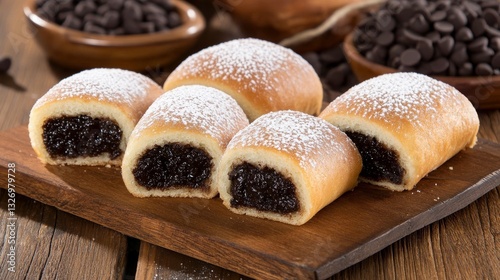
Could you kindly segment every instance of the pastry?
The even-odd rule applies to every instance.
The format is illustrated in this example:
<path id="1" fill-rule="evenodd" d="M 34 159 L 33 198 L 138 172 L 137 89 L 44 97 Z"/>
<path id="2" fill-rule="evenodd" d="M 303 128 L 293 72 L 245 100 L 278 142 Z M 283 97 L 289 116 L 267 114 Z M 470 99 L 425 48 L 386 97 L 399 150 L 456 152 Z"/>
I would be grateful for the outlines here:
<path id="1" fill-rule="evenodd" d="M 265 114 L 236 134 L 229 144 L 221 160 L 216 178 L 220 196 L 225 206 L 234 212 L 295 225 L 303 224 L 312 218 L 317 212 L 347 191 L 355 187 L 362 164 L 361 156 L 350 139 L 339 129 L 319 118 L 298 111 L 281 111 Z"/>
<path id="2" fill-rule="evenodd" d="M 177 197 L 190 197 L 213 198 L 217 193 L 217 188 L 213 183 L 213 175 L 218 167 L 218 163 L 228 143 L 236 132 L 248 125 L 248 120 L 242 110 L 233 98 L 216 89 L 198 85 L 191 85 L 177 88 L 167 92 L 155 101 L 141 119 L 133 131 L 124 158 L 122 166 L 122 176 L 128 190 L 136 197 L 162 196 Z"/>
<path id="3" fill-rule="evenodd" d="M 152 80 L 138 73 L 125 70 L 99 68 L 80 72 L 62 80 L 54 86 L 35 103 L 30 113 L 28 129 L 32 147 L 41 161 L 46 164 L 101 165 L 120 165 L 130 133 L 142 115 L 153 101 L 164 92 L 162 88 Z"/>
<path id="4" fill-rule="evenodd" d="M 441 165 L 461 150 L 476 144 L 479 122 L 477 113 L 468 99 L 453 87 L 449 85 L 424 75 L 415 73 L 393 73 L 376 77 L 358 84 L 330 103 L 319 116 L 343 130 L 356 144 L 363 158 L 361 180 L 397 191 L 410 190 L 427 174 Z"/>
<path id="5" fill-rule="evenodd" d="M 251 121 L 268 112 L 288 109 L 300 111 L 317 116 L 321 110 L 323 95 L 322 85 L 318 76 L 310 64 L 291 50 L 272 43 L 256 39 L 238 39 L 207 48 L 190 56 L 177 67 L 169 76 L 164 84 L 164 90 L 169 90 L 182 85 L 199 84 L 216 88 L 232 96 L 240 105 Z"/>

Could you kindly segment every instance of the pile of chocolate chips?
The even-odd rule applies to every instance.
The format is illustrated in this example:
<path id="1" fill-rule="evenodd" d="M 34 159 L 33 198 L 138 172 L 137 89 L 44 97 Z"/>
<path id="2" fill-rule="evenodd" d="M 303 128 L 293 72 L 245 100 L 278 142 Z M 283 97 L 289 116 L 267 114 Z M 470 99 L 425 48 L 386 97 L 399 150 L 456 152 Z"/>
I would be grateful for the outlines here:
<path id="1" fill-rule="evenodd" d="M 37 0 L 37 14 L 43 18 L 62 26 L 73 29 L 96 34 L 119 35 L 142 34 L 157 32 L 172 29 L 182 24 L 182 20 L 176 7 L 168 0 Z"/>
<path id="2" fill-rule="evenodd" d="M 371 14 L 355 29 L 353 38 L 354 44 L 360 53 L 369 60 L 378 64 L 382 64 L 403 71 L 414 71 L 429 75 L 456 76 L 487 76 L 500 74 L 500 2 L 495 0 L 389 0 L 377 11 Z"/>
<path id="3" fill-rule="evenodd" d="M 310 63 L 321 79 L 325 90 L 324 101 L 328 102 L 332 100 L 341 93 L 358 83 L 356 78 L 352 71 L 350 66 L 347 61 L 343 49 L 342 44 L 339 44 L 324 50 L 313 52 L 303 53 L 303 58 Z"/>

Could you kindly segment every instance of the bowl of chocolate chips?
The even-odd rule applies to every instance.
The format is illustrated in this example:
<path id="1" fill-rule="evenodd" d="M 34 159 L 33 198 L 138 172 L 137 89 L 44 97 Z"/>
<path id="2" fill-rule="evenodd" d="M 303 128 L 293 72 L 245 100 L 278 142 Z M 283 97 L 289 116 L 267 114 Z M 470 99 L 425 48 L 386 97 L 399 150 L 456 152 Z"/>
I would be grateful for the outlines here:
<path id="1" fill-rule="evenodd" d="M 24 7 L 24 12 L 29 22 L 34 28 L 34 36 L 51 61 L 68 68 L 75 69 L 81 69 L 101 67 L 126 69 L 140 71 L 151 69 L 171 63 L 177 60 L 193 46 L 205 28 L 205 20 L 200 11 L 188 3 L 178 0 L 152 0 L 148 1 L 136 0 L 28 0 Z"/>
<path id="2" fill-rule="evenodd" d="M 397 72 L 417 72 L 431 76 L 453 86 L 467 96 L 476 108 L 481 109 L 500 108 L 500 2 L 495 0 L 388 0 L 369 13 L 365 17 L 344 41 L 344 51 L 353 71 L 357 77 L 361 81 L 386 73 Z"/>

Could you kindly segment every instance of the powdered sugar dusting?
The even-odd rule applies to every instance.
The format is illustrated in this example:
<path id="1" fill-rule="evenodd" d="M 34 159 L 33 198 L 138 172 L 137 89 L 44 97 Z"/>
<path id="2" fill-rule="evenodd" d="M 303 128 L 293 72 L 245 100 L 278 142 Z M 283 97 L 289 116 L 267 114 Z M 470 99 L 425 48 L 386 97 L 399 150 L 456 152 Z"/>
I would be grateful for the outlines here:
<path id="1" fill-rule="evenodd" d="M 236 134 L 227 147 L 230 148 L 237 146 L 247 147 L 252 146 L 263 146 L 283 151 L 296 156 L 302 167 L 309 165 L 313 167 L 319 166 L 322 163 L 315 161 L 320 158 L 317 155 L 340 157 L 347 162 L 347 156 L 344 147 L 338 139 L 344 134 L 337 128 L 323 120 L 301 112 L 293 111 L 279 111 L 266 114 L 260 117 L 247 127 Z"/>
<path id="2" fill-rule="evenodd" d="M 46 100 L 52 98 L 52 95 L 57 94 L 57 100 L 62 100 L 77 97 L 83 98 L 88 97 L 96 98 L 100 101 L 126 104 L 128 106 L 132 106 L 135 101 L 142 100 L 147 97 L 149 88 L 153 85 L 155 85 L 154 81 L 143 75 L 135 72 L 120 69 L 96 68 L 95 69 L 85 70 L 62 80 L 48 91 L 37 103 L 41 104 Z"/>
<path id="3" fill-rule="evenodd" d="M 222 139 L 228 131 L 235 133 L 243 126 L 248 125 L 248 120 L 243 111 L 232 97 L 214 88 L 197 85 L 190 85 L 176 88 L 160 96 L 149 108 L 139 122 L 133 132 L 133 134 L 137 134 L 154 123 L 161 120 L 166 123 L 177 124 L 181 124 L 187 129 L 200 129 L 205 133 L 217 139 Z"/>
<path id="4" fill-rule="evenodd" d="M 402 120 L 407 120 L 412 124 L 416 126 L 421 126 L 419 119 L 419 112 L 425 110 L 427 114 L 436 115 L 445 102 L 452 101 L 459 103 L 458 98 L 461 94 L 456 90 L 450 90 L 450 86 L 444 83 L 424 75 L 416 73 L 392 73 L 379 76 L 358 84 L 332 102 L 331 108 L 336 112 L 339 108 L 335 104 L 343 103 L 348 105 L 347 109 L 349 113 L 367 118 L 380 120 L 388 123 L 393 122 L 397 119 Z"/>
<path id="5" fill-rule="evenodd" d="M 305 71 L 313 71 L 311 66 L 300 56 L 291 50 L 273 43 L 257 39 L 250 38 L 234 40 L 219 44 L 205 49 L 189 57 L 182 63 L 178 67 L 183 74 L 184 78 L 189 77 L 196 77 L 203 73 L 210 73 L 212 80 L 235 81 L 239 83 L 242 90 L 249 90 L 256 94 L 275 89 L 281 81 L 275 77 L 275 71 L 284 71 L 286 74 L 290 66 L 290 61 L 299 65 L 300 70 Z M 294 78 L 286 81 L 288 83 L 295 83 Z"/>

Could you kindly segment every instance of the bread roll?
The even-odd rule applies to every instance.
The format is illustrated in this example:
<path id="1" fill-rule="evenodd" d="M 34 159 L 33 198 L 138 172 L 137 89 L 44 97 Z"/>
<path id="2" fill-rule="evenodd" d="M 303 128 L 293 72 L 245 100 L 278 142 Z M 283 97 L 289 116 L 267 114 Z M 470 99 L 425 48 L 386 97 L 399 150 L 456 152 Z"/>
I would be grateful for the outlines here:
<path id="1" fill-rule="evenodd" d="M 213 182 L 213 174 L 217 170 L 219 161 L 228 143 L 236 132 L 248 125 L 248 120 L 242 110 L 233 98 L 214 88 L 196 85 L 179 87 L 166 93 L 155 101 L 141 119 L 133 131 L 124 158 L 122 166 L 122 174 L 126 187 L 134 196 L 141 197 L 155 196 L 212 198 L 218 193 L 217 188 Z"/>
<path id="2" fill-rule="evenodd" d="M 451 86 L 422 74 L 412 73 L 393 73 L 376 77 L 355 86 L 329 104 L 319 116 L 346 132 L 356 144 L 363 157 L 363 170 L 361 174 L 361 180 L 397 191 L 410 190 L 427 174 L 441 165 L 461 150 L 476 144 L 479 122 L 477 113 L 467 98 Z"/>
<path id="3" fill-rule="evenodd" d="M 312 67 L 300 56 L 291 50 L 272 43 L 256 39 L 238 39 L 207 48 L 189 57 L 178 66 L 170 75 L 164 84 L 164 89 L 169 90 L 182 85 L 197 84 L 216 88 L 232 96 L 240 105 L 251 121 L 268 112 L 288 109 L 300 111 L 310 114 L 318 115 L 321 109 L 323 96 L 322 85 L 318 76 Z"/>
<path id="4" fill-rule="evenodd" d="M 297 111 L 281 111 L 265 114 L 236 134 L 229 144 L 221 160 L 216 180 L 221 198 L 225 206 L 235 213 L 264 218 L 294 225 L 304 224 L 314 216 L 317 212 L 347 191 L 355 187 L 362 164 L 361 156 L 352 142 L 343 132 L 321 119 Z"/>
<path id="5" fill-rule="evenodd" d="M 150 79 L 138 73 L 125 70 L 100 68 L 83 71 L 62 80 L 54 86 L 35 103 L 30 113 L 28 128 L 32 146 L 40 160 L 46 164 L 103 165 L 120 165 L 129 136 L 139 119 L 149 106 L 163 91 L 161 87 Z"/>

